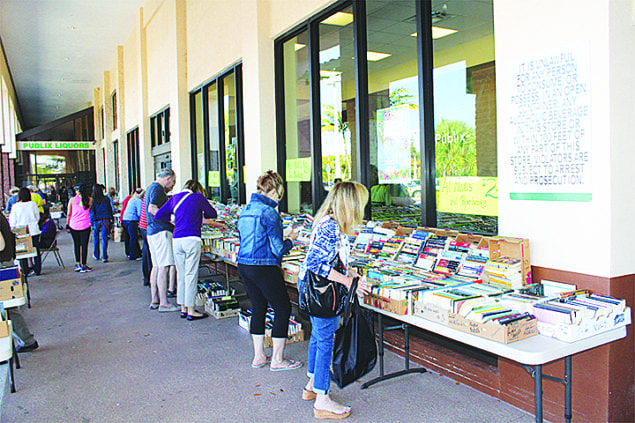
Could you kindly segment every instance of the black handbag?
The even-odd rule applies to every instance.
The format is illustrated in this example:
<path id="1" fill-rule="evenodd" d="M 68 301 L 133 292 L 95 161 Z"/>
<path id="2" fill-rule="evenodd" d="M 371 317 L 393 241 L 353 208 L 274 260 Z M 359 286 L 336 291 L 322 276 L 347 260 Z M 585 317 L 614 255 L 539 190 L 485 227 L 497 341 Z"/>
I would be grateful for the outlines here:
<path id="1" fill-rule="evenodd" d="M 336 330 L 334 343 L 333 358 L 331 369 L 331 378 L 339 388 L 343 388 L 372 371 L 376 364 L 377 358 L 377 348 L 373 318 L 370 310 L 361 308 L 355 290 L 357 286 L 358 278 L 355 278 L 350 290 L 352 293 L 345 306 L 342 325 Z"/>
<path id="2" fill-rule="evenodd" d="M 338 316 L 342 311 L 349 293 L 348 289 L 343 285 L 334 281 L 329 280 L 311 271 L 306 271 L 305 282 L 302 286 L 299 298 L 299 309 L 311 316 L 325 318 L 332 318 Z M 337 253 L 329 264 L 335 270 L 343 274 L 345 273 L 343 264 Z"/>

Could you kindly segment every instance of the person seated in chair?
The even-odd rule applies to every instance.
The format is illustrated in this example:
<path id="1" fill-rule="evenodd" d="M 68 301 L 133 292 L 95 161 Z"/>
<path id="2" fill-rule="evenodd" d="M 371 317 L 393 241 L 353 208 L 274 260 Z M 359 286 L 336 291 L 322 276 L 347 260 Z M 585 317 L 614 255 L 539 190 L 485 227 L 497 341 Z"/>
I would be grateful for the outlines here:
<path id="1" fill-rule="evenodd" d="M 57 232 L 57 227 L 54 220 L 50 218 L 50 213 L 40 213 L 40 217 L 39 226 L 41 230 L 40 239 L 40 249 L 49 249 L 55 240 Z"/>

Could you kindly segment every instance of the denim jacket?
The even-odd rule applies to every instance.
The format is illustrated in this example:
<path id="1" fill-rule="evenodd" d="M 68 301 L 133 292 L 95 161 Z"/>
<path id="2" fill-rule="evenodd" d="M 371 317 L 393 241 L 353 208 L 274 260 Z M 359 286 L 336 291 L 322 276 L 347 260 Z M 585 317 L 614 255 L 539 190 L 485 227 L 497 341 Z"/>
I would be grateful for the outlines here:
<path id="1" fill-rule="evenodd" d="M 90 214 L 91 226 L 94 226 L 98 223 L 95 221 L 107 220 L 109 221 L 113 219 L 114 211 L 113 199 L 109 197 L 105 197 L 105 201 L 100 204 L 93 204 L 90 210 Z"/>
<path id="2" fill-rule="evenodd" d="M 275 208 L 278 204 L 269 198 L 259 193 L 253 193 L 250 202 L 242 211 L 237 223 L 240 240 L 240 247 L 236 263 L 250 265 L 280 265 L 282 256 L 290 251 L 294 243 L 289 239 L 283 241 L 283 235 L 282 220 Z"/>

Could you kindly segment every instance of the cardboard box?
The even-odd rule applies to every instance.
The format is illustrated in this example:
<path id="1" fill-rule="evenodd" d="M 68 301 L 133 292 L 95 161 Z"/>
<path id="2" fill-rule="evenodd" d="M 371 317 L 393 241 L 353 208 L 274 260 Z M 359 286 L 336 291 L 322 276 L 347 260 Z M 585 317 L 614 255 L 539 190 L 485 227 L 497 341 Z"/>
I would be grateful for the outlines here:
<path id="1" fill-rule="evenodd" d="M 16 239 L 16 258 L 22 258 L 33 257 L 36 255 L 36 251 L 33 245 L 31 236 L 26 236 L 20 237 Z"/>
<path id="2" fill-rule="evenodd" d="M 448 322 L 449 310 L 440 307 L 434 304 L 425 303 L 418 301 L 412 301 L 412 315 L 419 317 L 447 326 Z"/>
<path id="3" fill-rule="evenodd" d="M 0 321 L 0 338 L 8 337 L 9 336 L 8 325 L 7 321 L 3 321 Z"/>
<path id="4" fill-rule="evenodd" d="M 397 300 L 384 297 L 378 296 L 374 294 L 364 295 L 364 303 L 372 306 L 376 308 L 390 312 L 399 315 L 404 315 L 408 314 L 408 300 Z"/>
<path id="5" fill-rule="evenodd" d="M 508 325 L 503 325 L 493 322 L 487 322 L 483 323 L 465 319 L 463 316 L 455 313 L 449 313 L 448 318 L 448 327 L 463 331 L 474 335 L 506 344 L 524 339 L 538 334 L 537 319 L 519 321 Z"/>
<path id="6" fill-rule="evenodd" d="M 238 316 L 240 312 L 240 309 L 230 309 L 222 311 L 213 310 L 210 306 L 206 306 L 206 312 L 207 312 L 211 315 L 218 320 L 221 319 L 233 317 Z"/>
<path id="7" fill-rule="evenodd" d="M 628 306 L 623 312 L 615 312 L 606 316 L 602 316 L 597 319 L 584 319 L 578 324 L 573 324 L 569 325 L 563 324 L 551 324 L 538 321 L 538 330 L 541 335 L 552 337 L 567 342 L 573 342 L 596 335 L 600 333 L 631 324 L 632 319 L 631 310 Z"/>
<path id="8" fill-rule="evenodd" d="M 18 238 L 26 236 L 30 235 L 29 234 L 28 226 L 23 226 L 25 227 L 13 228 L 12 231 Z"/>
<path id="9" fill-rule="evenodd" d="M 0 301 L 4 301 L 24 297 L 24 289 L 23 284 L 21 278 L 16 278 L 18 279 L 0 281 Z"/>
<path id="10" fill-rule="evenodd" d="M 287 337 L 286 344 L 289 344 L 304 341 L 304 332 L 303 330 L 299 330 L 298 332 L 294 334 Z M 264 343 L 264 347 L 266 348 L 273 347 L 272 339 L 271 337 L 266 335 L 265 338 Z"/>
<path id="11" fill-rule="evenodd" d="M 530 262 L 530 257 L 529 240 L 521 238 L 501 237 L 490 237 L 488 241 L 489 243 L 490 259 L 494 259 L 503 256 L 518 258 L 522 260 L 522 276 L 523 286 L 532 284 L 532 274 Z"/>
<path id="12" fill-rule="evenodd" d="M 21 274 L 18 265 L 13 267 L 1 268 L 0 271 L 0 281 L 19 279 Z"/>

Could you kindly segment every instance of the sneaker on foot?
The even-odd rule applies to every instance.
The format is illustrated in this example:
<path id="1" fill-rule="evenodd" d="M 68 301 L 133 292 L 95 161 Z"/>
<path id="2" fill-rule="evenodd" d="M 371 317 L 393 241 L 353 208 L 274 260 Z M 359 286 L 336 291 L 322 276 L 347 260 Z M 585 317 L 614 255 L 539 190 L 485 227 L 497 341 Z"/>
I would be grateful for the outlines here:
<path id="1" fill-rule="evenodd" d="M 74 272 L 80 272 L 82 270 L 82 266 L 78 264 L 77 264 L 74 269 Z"/>
<path id="2" fill-rule="evenodd" d="M 106 259 L 105 257 L 102 261 L 103 263 L 107 263 L 108 261 L 107 257 Z"/>
<path id="3" fill-rule="evenodd" d="M 99 261 L 99 258 L 95 255 L 93 255 L 93 259 L 96 261 Z"/>
<path id="4" fill-rule="evenodd" d="M 89 272 L 93 270 L 91 267 L 85 266 L 81 268 L 80 272 L 83 273 Z"/>

